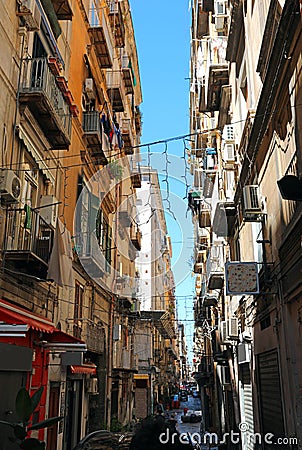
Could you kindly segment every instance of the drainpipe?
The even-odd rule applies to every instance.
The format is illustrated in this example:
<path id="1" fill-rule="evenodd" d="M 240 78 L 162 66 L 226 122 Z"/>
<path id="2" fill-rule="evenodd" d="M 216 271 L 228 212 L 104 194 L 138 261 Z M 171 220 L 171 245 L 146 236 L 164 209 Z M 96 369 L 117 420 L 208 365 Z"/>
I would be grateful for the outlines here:
<path id="1" fill-rule="evenodd" d="M 231 350 L 229 350 L 228 353 L 228 359 L 230 374 L 231 383 L 232 389 L 232 393 L 234 408 L 235 421 L 237 426 L 238 426 L 240 422 L 239 403 L 235 375 L 235 371 L 233 361 L 233 356 Z"/>
<path id="2" fill-rule="evenodd" d="M 20 64 L 19 69 L 18 75 L 17 90 L 15 108 L 14 116 L 13 129 L 12 144 L 12 148 L 10 162 L 10 168 L 12 168 L 14 152 L 15 148 L 15 141 L 17 126 L 17 117 L 19 110 L 19 104 L 20 90 L 22 71 L 22 66 L 25 46 L 27 33 L 27 29 L 24 27 L 20 27 L 18 31 L 19 35 L 21 38 L 20 62 L 18 63 Z"/>
<path id="3" fill-rule="evenodd" d="M 109 312 L 109 318 L 108 341 L 108 348 L 107 386 L 107 390 L 106 394 L 107 402 L 106 409 L 107 417 L 107 426 L 110 431 L 111 423 L 111 404 L 112 382 L 112 376 L 113 354 L 113 330 L 114 314 L 115 298 L 112 292 L 110 303 Z M 115 244 L 113 247 L 115 253 L 114 256 L 114 264 L 113 271 L 116 271 L 118 260 L 117 254 L 118 222 L 118 206 L 115 212 Z M 116 202 L 119 207 L 119 189 L 117 184 L 115 187 Z M 113 284 L 115 287 L 115 279 Z"/>
<path id="4" fill-rule="evenodd" d="M 114 296 L 112 295 L 110 300 L 109 317 L 108 341 L 108 348 L 107 371 L 107 377 L 106 408 L 106 419 L 107 427 L 110 431 L 111 421 L 111 403 L 112 381 L 112 364 L 113 354 L 112 356 L 113 350 L 113 324 L 114 300 Z"/>

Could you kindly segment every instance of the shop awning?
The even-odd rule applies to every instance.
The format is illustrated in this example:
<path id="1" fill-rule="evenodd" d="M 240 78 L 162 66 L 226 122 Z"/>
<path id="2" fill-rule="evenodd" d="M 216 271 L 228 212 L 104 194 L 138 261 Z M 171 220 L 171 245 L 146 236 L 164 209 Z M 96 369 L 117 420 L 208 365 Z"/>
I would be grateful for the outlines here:
<path id="1" fill-rule="evenodd" d="M 171 338 L 172 340 L 175 336 L 174 323 L 172 317 L 171 317 L 169 312 L 167 311 L 155 310 L 157 311 L 141 311 L 141 318 L 146 319 L 152 319 L 154 322 L 155 326 L 163 337 L 166 339 Z"/>
<path id="2" fill-rule="evenodd" d="M 4 322 L 8 324 L 14 324 L 18 325 L 25 324 L 30 328 L 39 331 L 47 333 L 53 333 L 56 329 L 53 323 L 48 319 L 41 317 L 38 315 L 23 309 L 6 301 L 1 299 L 0 302 L 0 322 Z"/>
<path id="3" fill-rule="evenodd" d="M 97 366 L 93 364 L 86 364 L 82 365 L 71 365 L 70 367 L 71 373 L 76 374 L 87 374 L 96 375 L 96 368 Z"/>
<path id="4" fill-rule="evenodd" d="M 56 329 L 55 329 L 52 334 L 47 337 L 47 342 L 50 344 L 54 343 L 56 344 L 60 343 L 65 344 L 84 344 L 84 341 L 81 340 L 60 330 Z"/>
<path id="5" fill-rule="evenodd" d="M 23 325 L 27 326 L 27 330 L 32 329 L 49 334 L 46 338 L 47 342 L 44 346 L 51 348 L 52 345 L 66 347 L 66 351 L 72 345 L 79 347 L 79 350 L 86 351 L 85 345 L 83 341 L 56 328 L 54 324 L 49 320 L 31 312 L 25 310 L 4 300 L 0 299 L 0 322 L 10 325 Z"/>

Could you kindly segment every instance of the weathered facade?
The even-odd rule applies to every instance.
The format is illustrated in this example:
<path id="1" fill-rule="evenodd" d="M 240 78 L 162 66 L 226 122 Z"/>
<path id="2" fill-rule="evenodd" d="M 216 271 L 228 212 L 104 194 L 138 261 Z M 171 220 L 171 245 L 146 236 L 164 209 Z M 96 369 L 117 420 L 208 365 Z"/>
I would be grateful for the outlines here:
<path id="1" fill-rule="evenodd" d="M 33 393 L 41 386 L 45 387 L 34 421 L 61 414 L 65 419 L 48 431 L 41 430 L 32 434 L 47 442 L 47 449 L 71 449 L 86 432 L 105 427 L 126 425 L 131 421 L 134 398 L 133 375 L 137 370 L 130 331 L 136 291 L 135 259 L 139 244 L 139 232 L 135 219 L 136 188 L 140 186 L 140 176 L 136 155 L 141 133 L 141 118 L 139 108 L 141 101 L 140 78 L 129 1 L 38 1 L 1 2 L 0 119 L 1 170 L 0 193 L 1 198 L 0 221 L 1 256 L 0 343 L 3 356 L 0 370 L 1 420 L 15 420 L 5 412 L 14 410 L 14 399 L 21 385 Z M 1 444 L 8 448 L 16 448 L 6 440 L 12 430 L 1 427 Z"/>
<path id="2" fill-rule="evenodd" d="M 167 235 L 167 229 L 157 171 L 150 167 L 141 167 L 142 177 L 142 187 L 137 192 L 139 225 L 142 232 L 142 246 L 137 260 L 138 282 L 138 296 L 140 304 L 140 315 L 136 325 L 137 329 L 135 337 L 137 343 L 135 349 L 138 355 L 138 374 L 134 376 L 136 380 L 136 386 L 144 386 L 144 395 L 147 399 L 141 396 L 136 403 L 136 414 L 140 417 L 146 417 L 140 414 L 147 412 L 152 414 L 154 405 L 159 402 L 168 403 L 170 395 L 178 388 L 180 373 L 180 364 L 179 349 L 177 339 L 177 331 L 173 274 L 171 266 L 172 251 L 170 239 Z M 143 409 L 140 405 L 145 405 Z"/>
<path id="3" fill-rule="evenodd" d="M 248 432 L 242 435 L 241 448 L 301 448 L 293 438 L 301 439 L 301 396 L 299 391 L 302 370 L 299 357 L 300 297 L 300 256 L 301 188 L 300 184 L 301 166 L 301 8 L 300 2 L 288 0 L 260 2 L 223 1 L 195 2 L 192 11 L 191 100 L 190 104 L 191 132 L 196 132 L 196 139 L 190 155 L 194 177 L 194 185 L 189 200 L 196 229 L 196 259 L 194 270 L 200 280 L 196 293 L 195 316 L 200 341 L 195 349 L 201 364 L 196 377 L 208 400 L 211 423 L 206 424 L 207 428 L 213 426 L 221 435 L 224 431 L 237 430 L 241 422 L 247 423 Z M 272 446 L 262 441 L 267 432 L 274 434 Z M 249 440 L 249 434 L 259 433 L 261 437 L 255 442 Z M 252 264 L 224 265 L 235 261 Z"/>

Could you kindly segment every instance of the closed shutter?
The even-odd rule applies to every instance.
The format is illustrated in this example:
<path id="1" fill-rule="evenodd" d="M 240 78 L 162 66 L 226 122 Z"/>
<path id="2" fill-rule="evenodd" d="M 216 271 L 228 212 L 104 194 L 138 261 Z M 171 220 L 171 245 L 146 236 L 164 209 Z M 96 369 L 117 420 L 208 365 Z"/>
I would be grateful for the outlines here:
<path id="1" fill-rule="evenodd" d="M 254 421 L 253 404 L 252 387 L 249 364 L 241 364 L 242 385 L 243 393 L 244 417 L 244 421 L 247 426 L 248 431 L 249 435 L 254 433 Z M 254 444 L 252 439 L 247 439 L 246 446 L 246 450 L 254 450 Z"/>
<path id="2" fill-rule="evenodd" d="M 271 351 L 258 355 L 258 371 L 260 395 L 260 414 L 263 434 L 272 433 L 276 436 L 284 436 L 284 428 L 282 408 L 282 402 L 277 351 Z M 284 444 L 283 449 L 287 448 Z M 276 448 L 276 446 L 272 446 L 272 448 Z"/>

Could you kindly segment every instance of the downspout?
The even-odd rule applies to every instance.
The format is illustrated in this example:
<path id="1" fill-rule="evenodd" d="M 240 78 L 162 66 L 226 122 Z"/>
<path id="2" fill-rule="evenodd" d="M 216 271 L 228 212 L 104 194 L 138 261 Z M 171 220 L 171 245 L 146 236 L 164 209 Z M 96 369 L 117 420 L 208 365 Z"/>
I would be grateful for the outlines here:
<path id="1" fill-rule="evenodd" d="M 238 426 L 240 423 L 239 403 L 238 396 L 236 381 L 235 375 L 235 371 L 233 361 L 233 354 L 235 354 L 234 350 L 232 355 L 232 350 L 228 350 L 228 361 L 230 373 L 230 377 L 232 389 L 232 395 L 234 407 L 234 412 L 236 425 Z"/>

